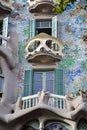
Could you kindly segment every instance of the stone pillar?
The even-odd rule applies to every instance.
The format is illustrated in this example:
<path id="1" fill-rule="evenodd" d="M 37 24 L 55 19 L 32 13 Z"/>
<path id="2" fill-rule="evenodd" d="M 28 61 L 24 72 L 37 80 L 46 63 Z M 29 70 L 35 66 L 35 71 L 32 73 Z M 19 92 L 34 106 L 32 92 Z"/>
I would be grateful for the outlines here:
<path id="1" fill-rule="evenodd" d="M 7 44 L 6 48 L 1 46 L 0 47 L 0 64 L 4 77 L 4 87 L 2 101 L 10 103 L 14 103 L 16 101 L 17 91 L 17 75 L 18 59 L 18 53 L 17 49 L 18 41 L 17 34 L 10 34 L 10 39 L 7 40 Z"/>

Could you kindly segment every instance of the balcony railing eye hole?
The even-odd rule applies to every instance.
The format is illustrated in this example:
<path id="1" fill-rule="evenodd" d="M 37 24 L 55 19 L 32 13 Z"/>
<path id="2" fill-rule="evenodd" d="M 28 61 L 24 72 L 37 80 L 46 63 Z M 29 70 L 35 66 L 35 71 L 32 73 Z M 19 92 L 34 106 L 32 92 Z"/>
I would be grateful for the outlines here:
<path id="1" fill-rule="evenodd" d="M 28 48 L 28 51 L 31 52 L 32 52 L 38 48 L 40 44 L 40 41 L 38 40 L 34 40 L 36 41 L 31 42 Z"/>
<path id="2" fill-rule="evenodd" d="M 47 39 L 46 44 L 48 48 L 53 50 L 54 51 L 58 51 L 59 49 L 57 42 L 56 44 L 55 41 L 49 40 L 48 41 Z"/>

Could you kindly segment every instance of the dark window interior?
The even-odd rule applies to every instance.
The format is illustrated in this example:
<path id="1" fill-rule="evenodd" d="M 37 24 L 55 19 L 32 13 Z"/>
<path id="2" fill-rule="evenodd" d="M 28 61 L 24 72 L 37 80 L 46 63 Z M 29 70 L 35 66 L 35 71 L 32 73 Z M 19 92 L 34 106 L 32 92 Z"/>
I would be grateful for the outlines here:
<path id="1" fill-rule="evenodd" d="M 36 34 L 45 33 L 49 34 L 50 36 L 51 34 L 51 28 L 40 28 L 36 30 Z"/>
<path id="2" fill-rule="evenodd" d="M 3 20 L 0 20 L 0 35 L 2 35 L 3 24 Z M 0 37 L 0 46 L 2 43 L 2 39 Z"/>

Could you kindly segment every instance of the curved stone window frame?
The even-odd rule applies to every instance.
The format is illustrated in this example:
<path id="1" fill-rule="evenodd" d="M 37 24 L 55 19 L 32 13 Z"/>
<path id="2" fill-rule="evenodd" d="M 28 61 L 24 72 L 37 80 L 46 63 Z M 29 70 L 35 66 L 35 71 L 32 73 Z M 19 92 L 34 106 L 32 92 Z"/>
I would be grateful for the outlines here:
<path id="1" fill-rule="evenodd" d="M 37 119 L 32 119 L 34 120 L 27 121 L 24 126 L 23 126 L 21 130 L 38 130 L 39 128 L 39 120 Z"/>
<path id="2" fill-rule="evenodd" d="M 49 120 L 48 122 L 48 120 L 44 122 L 44 124 L 43 129 L 46 130 L 72 130 L 70 125 L 62 121 L 58 120 L 54 120 L 56 119 L 52 120 Z M 32 120 L 31 120 L 25 123 L 25 125 L 23 126 L 21 130 L 39 130 L 40 128 L 40 123 L 41 123 L 38 119 L 34 119 Z"/>

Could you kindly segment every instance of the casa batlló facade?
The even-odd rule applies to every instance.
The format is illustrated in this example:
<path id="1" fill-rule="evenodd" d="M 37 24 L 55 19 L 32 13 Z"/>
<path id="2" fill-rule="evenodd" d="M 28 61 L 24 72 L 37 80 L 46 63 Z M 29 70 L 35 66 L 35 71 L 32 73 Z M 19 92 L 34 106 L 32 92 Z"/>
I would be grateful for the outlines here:
<path id="1" fill-rule="evenodd" d="M 0 4 L 0 95 L 1 99 L 0 104 L 0 130 L 33 130 L 37 129 L 42 130 L 55 130 L 53 129 L 62 130 L 87 130 L 87 18 L 86 1 L 77 1 L 73 4 L 69 5 L 66 9 L 62 14 L 57 14 L 52 11 L 55 6 L 55 1 L 49 0 L 29 0 L 28 2 L 25 0 L 16 1 L 18 0 L 10 1 L 6 1 L 2 0 Z"/>

